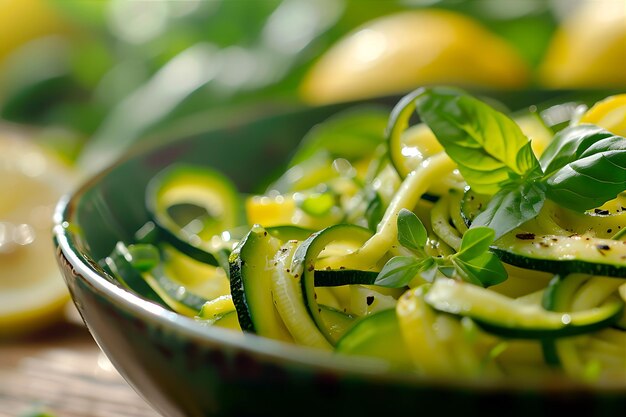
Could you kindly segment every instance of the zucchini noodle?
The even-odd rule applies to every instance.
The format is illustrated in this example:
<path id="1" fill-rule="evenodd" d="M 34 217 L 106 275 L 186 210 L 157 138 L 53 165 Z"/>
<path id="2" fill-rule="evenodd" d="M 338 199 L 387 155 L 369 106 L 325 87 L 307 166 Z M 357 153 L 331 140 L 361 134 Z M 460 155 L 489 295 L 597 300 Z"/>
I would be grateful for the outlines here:
<path id="1" fill-rule="evenodd" d="M 362 247 L 352 254 L 342 259 L 345 267 L 354 267 L 361 266 L 371 267 L 376 262 L 381 259 L 396 241 L 397 229 L 396 221 L 399 211 L 403 208 L 413 209 L 427 190 L 430 184 L 454 170 L 456 164 L 444 153 L 440 153 L 423 161 L 418 168 L 410 173 L 402 183 L 396 194 L 388 206 L 384 216 L 378 225 L 375 235 L 364 243 Z"/>
<path id="2" fill-rule="evenodd" d="M 610 238 L 626 228 L 624 194 L 582 214 L 547 199 L 536 215 L 493 240 L 482 254 L 470 253 L 481 242 L 471 241 L 472 223 L 486 208 L 493 197 L 476 194 L 460 174 L 456 163 L 424 123 L 409 127 L 409 112 L 414 110 L 415 93 L 402 100 L 391 113 L 387 138 L 382 131 L 371 132 L 368 151 L 356 152 L 318 137 L 308 136 L 306 153 L 297 153 L 287 172 L 263 193 L 233 195 L 234 184 L 208 167 L 178 167 L 175 180 L 161 185 L 161 174 L 149 186 L 148 206 L 158 208 L 144 229 L 181 228 L 142 235 L 121 255 L 113 253 L 101 263 L 124 286 L 159 303 L 206 326 L 217 326 L 343 355 L 366 355 L 388 362 L 390 370 L 440 378 L 539 378 L 556 374 L 589 384 L 624 385 L 626 380 L 626 244 Z M 522 111 L 509 117 L 547 144 L 556 133 L 539 118 Z M 168 270 L 172 288 L 182 288 L 187 297 L 177 297 L 159 286 L 153 271 Z M 234 211 L 223 220 L 207 209 L 217 199 Z M 209 237 L 193 235 L 193 226 L 200 224 L 203 233 L 219 224 L 225 229 Z M 176 206 L 158 199 L 162 189 L 177 197 Z M 353 144 L 358 140 L 350 130 L 333 132 Z M 206 300 L 201 311 L 184 303 L 186 299 Z M 199 189 L 197 177 L 215 184 L 210 191 Z M 481 280 L 499 272 L 498 265 L 503 265 L 504 280 Z M 355 117 L 359 112 L 349 112 L 336 117 Z M 151 253 L 152 259 L 142 259 L 143 253 Z M 233 223 L 243 211 L 245 219 Z M 154 250 L 138 250 L 145 244 Z M 227 276 L 231 287 L 223 285 Z"/>
<path id="3" fill-rule="evenodd" d="M 273 294 L 275 305 L 286 326 L 294 338 L 296 342 L 305 346 L 309 346 L 324 349 L 330 349 L 331 347 L 308 314 L 302 301 L 302 292 L 299 286 L 299 280 L 291 274 L 289 269 L 296 247 L 295 242 L 289 242 L 278 251 L 275 260 L 276 264 L 272 284 Z"/>

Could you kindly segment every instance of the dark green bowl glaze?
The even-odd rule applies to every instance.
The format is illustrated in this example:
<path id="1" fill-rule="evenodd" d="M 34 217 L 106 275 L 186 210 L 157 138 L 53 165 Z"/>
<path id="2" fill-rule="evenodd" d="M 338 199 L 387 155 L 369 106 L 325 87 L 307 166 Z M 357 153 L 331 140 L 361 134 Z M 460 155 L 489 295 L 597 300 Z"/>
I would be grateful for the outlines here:
<path id="1" fill-rule="evenodd" d="M 58 261 L 74 302 L 95 340 L 117 369 L 142 397 L 165 417 L 318 415 L 323 416 L 423 415 L 434 412 L 440 415 L 481 415 L 534 416 L 573 413 L 580 415 L 610 416 L 626 409 L 626 383 L 620 389 L 596 388 L 554 378 L 537 381 L 446 381 L 420 378 L 414 375 L 388 371 L 380 362 L 335 356 L 218 328 L 203 327 L 193 320 L 174 313 L 125 290 L 101 269 L 97 261 L 110 253 L 117 240 L 131 241 L 134 233 L 147 219 L 143 196 L 146 184 L 153 175 L 174 160 L 205 164 L 218 168 L 234 179 L 243 191 L 254 190 L 286 160 L 298 142 L 311 127 L 336 111 L 339 105 L 316 109 L 300 109 L 215 128 L 205 129 L 134 152 L 88 181 L 76 191 L 59 202 L 55 216 L 54 239 Z M 545 95 L 522 93 L 510 97 L 516 108 L 550 97 Z"/>

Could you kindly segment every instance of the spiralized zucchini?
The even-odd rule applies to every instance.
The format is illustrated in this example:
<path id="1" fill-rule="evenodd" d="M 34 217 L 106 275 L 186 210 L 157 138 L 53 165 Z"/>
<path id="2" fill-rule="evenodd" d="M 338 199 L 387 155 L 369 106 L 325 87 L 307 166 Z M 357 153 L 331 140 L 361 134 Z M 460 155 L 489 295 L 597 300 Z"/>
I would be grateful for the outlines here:
<path id="1" fill-rule="evenodd" d="M 537 113 L 525 110 L 506 117 L 482 104 L 459 106 L 455 117 L 465 117 L 470 128 L 444 125 L 449 116 L 434 117 L 432 111 L 440 102 L 419 102 L 422 93 L 417 91 L 404 98 L 394 110 L 354 110 L 336 115 L 328 126 L 312 131 L 283 176 L 276 179 L 263 195 L 242 195 L 242 205 L 232 210 L 245 210 L 246 219 L 232 225 L 239 213 L 223 213 L 229 220 L 209 219 L 211 201 L 201 200 L 203 223 L 230 225 L 209 237 L 202 235 L 189 236 L 193 228 L 180 224 L 185 233 L 155 233 L 128 246 L 124 254 L 114 253 L 101 263 L 123 285 L 209 327 L 218 326 L 345 355 L 360 355 L 384 362 L 397 371 L 444 378 L 541 378 L 555 373 L 593 384 L 625 384 L 626 378 L 626 244 L 622 243 L 626 226 L 626 196 L 618 193 L 595 207 L 578 211 L 550 196 L 555 179 L 540 179 L 546 168 L 537 150 L 549 148 L 573 167 L 608 137 L 623 146 L 625 139 L 611 133 L 573 138 L 556 150 L 550 148 L 551 138 L 560 136 Z M 194 194 L 219 199 L 221 189 L 229 190 L 223 200 L 234 205 L 231 184 L 193 191 L 203 185 L 185 180 L 184 165 L 167 191 L 180 197 L 175 203 L 194 213 Z M 453 136 L 464 128 L 490 159 L 478 160 L 469 146 L 466 159 L 459 160 L 459 148 L 468 144 Z M 198 266 L 204 258 L 185 253 L 185 245 L 171 241 L 186 236 L 206 251 L 214 250 L 212 265 Z M 467 97 L 464 92 L 433 92 L 448 112 Z M 520 135 L 536 145 L 529 161 L 522 139 L 516 156 L 509 151 Z M 115 275 L 127 269 L 130 262 L 149 285 Z M 626 157 L 612 154 L 616 181 L 622 181 Z M 532 184 L 535 189 L 499 198 L 516 184 Z M 487 131 L 497 122 L 504 141 L 495 144 Z M 424 119 L 409 127 L 409 115 L 418 106 Z M 151 201 L 163 213 L 172 212 L 167 201 Z M 505 227 L 497 221 L 510 222 L 512 212 L 523 220 Z M 373 122 L 356 128 L 364 113 Z M 485 212 L 492 216 L 482 228 L 472 222 L 484 222 Z M 366 147 L 355 151 L 361 137 L 366 137 Z M 511 120 L 519 131 L 512 131 L 502 120 Z M 207 173 L 203 176 L 217 182 L 221 176 Z M 386 135 L 380 125 L 390 116 Z M 426 122 L 435 125 L 436 139 Z M 167 289 L 158 288 L 161 282 L 169 282 Z M 209 168 L 193 167 L 195 178 L 200 170 Z M 579 125 L 573 114 L 570 127 Z M 185 187 L 185 193 L 175 191 L 177 186 Z M 185 304 L 192 293 L 194 304 Z M 476 173 L 484 169 L 484 181 Z M 611 152 L 626 148 L 614 145 Z M 493 200 L 502 200 L 495 210 Z"/>

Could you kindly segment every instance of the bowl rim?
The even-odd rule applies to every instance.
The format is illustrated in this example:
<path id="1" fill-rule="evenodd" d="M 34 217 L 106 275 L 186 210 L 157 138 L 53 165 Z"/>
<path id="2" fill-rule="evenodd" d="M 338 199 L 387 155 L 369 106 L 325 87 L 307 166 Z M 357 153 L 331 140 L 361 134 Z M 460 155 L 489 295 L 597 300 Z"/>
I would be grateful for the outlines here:
<path id="1" fill-rule="evenodd" d="M 384 383 L 421 388 L 452 390 L 464 390 L 479 393 L 519 393 L 544 395 L 581 393 L 626 395 L 626 384 L 591 384 L 557 375 L 529 379 L 501 377 L 475 379 L 425 376 L 412 372 L 403 372 L 392 369 L 383 361 L 374 358 L 354 357 L 274 340 L 251 333 L 238 333 L 228 329 L 200 325 L 194 319 L 177 313 L 139 296 L 104 277 L 89 261 L 97 263 L 88 253 L 81 252 L 74 240 L 72 223 L 76 205 L 85 194 L 111 172 L 124 163 L 160 148 L 183 142 L 185 137 L 163 142 L 155 146 L 145 146 L 132 149 L 105 168 L 88 176 L 72 191 L 66 193 L 57 201 L 53 216 L 52 236 L 57 259 L 64 258 L 72 269 L 72 277 L 77 277 L 93 291 L 98 293 L 115 306 L 129 312 L 139 319 L 169 330 L 177 336 L 202 345 L 219 345 L 258 356 L 271 363 L 288 363 L 313 372 L 325 372 L 353 378 L 369 378 L 377 383 Z M 69 287 L 68 277 L 64 272 L 65 284 Z M 76 303 L 73 293 L 70 298 Z M 77 308 L 82 317 L 81 307 Z M 92 328 L 86 323 L 90 333 Z"/>

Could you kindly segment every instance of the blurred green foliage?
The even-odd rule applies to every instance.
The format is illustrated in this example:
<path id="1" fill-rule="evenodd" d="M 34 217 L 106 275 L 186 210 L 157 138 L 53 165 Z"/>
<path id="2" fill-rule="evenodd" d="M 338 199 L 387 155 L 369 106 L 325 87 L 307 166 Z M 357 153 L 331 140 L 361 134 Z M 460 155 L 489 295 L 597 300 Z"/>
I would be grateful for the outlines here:
<path id="1" fill-rule="evenodd" d="M 474 17 L 511 42 L 532 66 L 539 61 L 556 26 L 556 19 L 546 0 L 507 1 L 493 0 L 256 0 L 250 1 L 228 0 L 144 1 L 112 0 L 91 1 L 69 0 L 38 0 L 48 2 L 61 17 L 75 27 L 69 34 L 37 38 L 12 53 L 0 67 L 0 118 L 24 124 L 57 128 L 47 138 L 57 142 L 71 158 L 75 158 L 87 141 L 123 145 L 160 130 L 211 114 L 217 115 L 212 120 L 236 117 L 236 111 L 262 103 L 265 110 L 274 105 L 298 105 L 297 87 L 303 75 L 313 62 L 340 38 L 371 19 L 402 10 L 429 7 L 454 9 Z"/>

